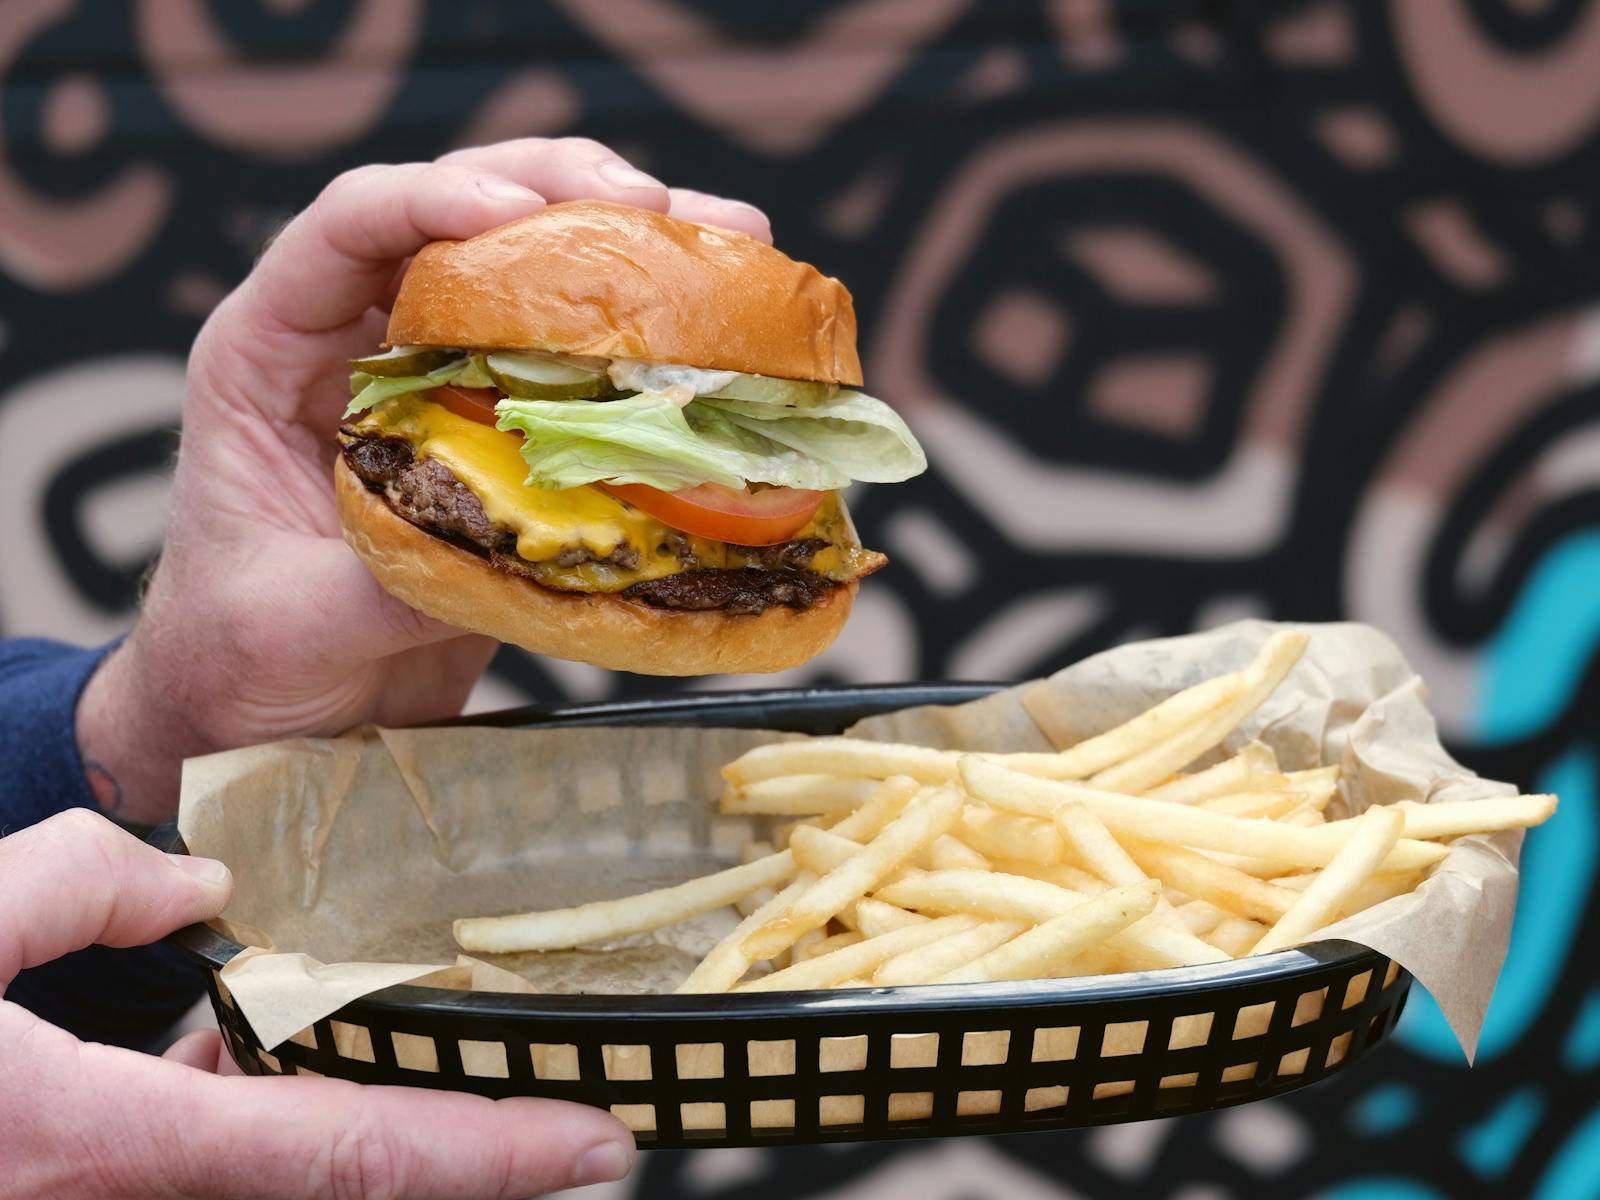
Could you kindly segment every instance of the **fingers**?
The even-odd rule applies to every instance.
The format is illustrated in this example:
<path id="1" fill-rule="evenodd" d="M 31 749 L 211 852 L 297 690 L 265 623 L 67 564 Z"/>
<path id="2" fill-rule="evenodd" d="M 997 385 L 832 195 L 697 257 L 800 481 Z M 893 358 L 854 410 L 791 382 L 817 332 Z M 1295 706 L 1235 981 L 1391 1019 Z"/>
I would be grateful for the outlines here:
<path id="1" fill-rule="evenodd" d="M 147 944 L 183 926 L 218 915 L 232 894 L 232 879 L 223 865 L 213 860 L 163 854 L 85 809 L 73 809 L 0 840 L 0 989 L 23 970 L 95 943 L 123 947 Z"/>
<path id="2" fill-rule="evenodd" d="M 161 1055 L 163 1059 L 209 1073 L 217 1073 L 222 1059 L 226 1057 L 220 1033 L 214 1029 L 193 1031 L 178 1040 Z"/>
<path id="3" fill-rule="evenodd" d="M 604 144 L 583 138 L 528 138 L 460 150 L 440 158 L 439 163 L 490 171 L 538 192 L 551 202 L 579 199 L 601 199 L 666 213 L 671 197 L 664 184 L 636 168 Z"/>
<path id="4" fill-rule="evenodd" d="M 478 1200 L 521 1197 L 619 1178 L 631 1168 L 634 1152 L 631 1135 L 619 1121 L 604 1111 L 555 1101 L 518 1099 L 495 1102 L 469 1095 L 387 1087 L 362 1087 L 333 1080 L 210 1078 L 171 1087 L 162 1127 L 181 1130 L 186 1150 L 177 1160 L 189 1169 L 191 1194 L 239 1197 L 282 1197 L 303 1195 L 425 1197 L 429 1200 Z"/>
<path id="5" fill-rule="evenodd" d="M 310 207 L 291 221 L 267 251 L 245 286 L 279 327 L 302 333 L 320 332 L 347 324 L 382 300 L 398 263 L 432 240 L 465 238 L 542 208 L 546 199 L 539 193 L 490 171 L 453 163 L 364 166 L 336 178 Z"/>
<path id="6" fill-rule="evenodd" d="M 683 188 L 671 188 L 670 214 L 681 219 L 744 233 L 768 244 L 773 240 L 770 221 L 762 210 L 744 202 Z"/>
<path id="7" fill-rule="evenodd" d="M 580 138 L 550 139 L 531 138 L 456 151 L 438 161 L 492 170 L 541 193 L 551 202 L 583 198 L 604 199 L 661 212 L 686 220 L 746 233 L 770 244 L 772 237 L 767 215 L 750 204 L 685 188 L 669 188 L 636 168 L 604 144 Z"/>

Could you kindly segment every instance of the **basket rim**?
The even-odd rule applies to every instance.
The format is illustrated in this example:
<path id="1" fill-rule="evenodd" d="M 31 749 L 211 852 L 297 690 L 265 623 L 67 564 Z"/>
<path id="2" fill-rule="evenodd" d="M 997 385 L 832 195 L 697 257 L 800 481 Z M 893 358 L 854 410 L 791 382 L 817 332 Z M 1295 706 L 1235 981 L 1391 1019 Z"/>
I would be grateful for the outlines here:
<path id="1" fill-rule="evenodd" d="M 1082 978 L 953 985 L 927 985 L 762 993 L 609 995 L 481 992 L 400 983 L 365 995 L 340 1010 L 448 1014 L 494 1018 L 750 1019 L 807 1015 L 876 1015 L 973 1009 L 997 1010 L 1055 1005 L 1175 1000 L 1218 990 L 1281 984 L 1370 960 L 1373 967 L 1387 960 L 1382 954 L 1356 942 L 1324 941 L 1251 959 Z M 529 728 L 648 724 L 781 728 L 809 718 L 836 716 L 849 721 L 894 709 L 929 704 L 956 704 L 982 698 L 1009 684 L 957 682 L 752 689 L 559 707 L 524 706 L 440 722 L 436 725 Z M 213 971 L 219 971 L 247 947 L 205 923 L 179 929 L 163 940 Z M 148 840 L 166 853 L 189 853 L 174 818 L 157 827 Z"/>

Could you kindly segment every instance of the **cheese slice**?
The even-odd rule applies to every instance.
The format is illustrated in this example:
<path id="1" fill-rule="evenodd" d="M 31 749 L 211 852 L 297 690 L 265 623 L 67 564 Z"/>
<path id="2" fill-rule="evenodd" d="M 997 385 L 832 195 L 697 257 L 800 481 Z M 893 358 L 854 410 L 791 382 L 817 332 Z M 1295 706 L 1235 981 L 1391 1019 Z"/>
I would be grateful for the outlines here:
<path id="1" fill-rule="evenodd" d="M 419 396 L 403 396 L 368 411 L 355 427 L 361 433 L 404 438 L 418 457 L 438 460 L 478 498 L 490 520 L 516 533 L 518 556 L 530 564 L 539 583 L 566 590 L 610 592 L 686 569 L 676 549 L 685 541 L 697 567 L 738 567 L 754 565 L 753 556 L 726 543 L 681 533 L 594 486 L 554 490 L 526 486 L 527 467 L 516 436 L 458 415 Z M 836 494 L 830 494 L 796 539 L 818 538 L 830 543 L 811 557 L 807 570 L 841 582 L 874 570 L 883 560 L 856 545 Z M 639 565 L 631 570 L 598 561 L 563 567 L 553 561 L 565 550 L 580 547 L 603 559 L 625 544 L 639 552 Z"/>

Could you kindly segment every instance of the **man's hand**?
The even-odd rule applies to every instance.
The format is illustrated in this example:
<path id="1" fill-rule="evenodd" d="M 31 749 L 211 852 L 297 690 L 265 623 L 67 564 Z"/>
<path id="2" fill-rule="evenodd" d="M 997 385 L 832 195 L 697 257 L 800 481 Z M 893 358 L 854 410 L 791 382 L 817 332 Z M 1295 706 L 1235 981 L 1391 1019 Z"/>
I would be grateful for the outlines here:
<path id="1" fill-rule="evenodd" d="M 520 1197 L 619 1178 L 632 1166 L 633 1138 L 621 1123 L 604 1111 L 556 1101 L 486 1098 L 309 1078 L 253 1079 L 239 1076 L 215 1032 L 189 1035 L 160 1059 L 101 1045 L 87 1045 L 0 998 L 0 1200 L 150 1200 L 198 1196 L 274 1200 L 311 1196 L 481 1200 Z M 162 855 L 84 810 L 75 810 L 0 840 L 0 995 L 19 971 L 91 944 L 131 947 L 219 913 L 233 889 L 227 869 L 213 860 Z"/>
<path id="2" fill-rule="evenodd" d="M 217 308 L 197 339 L 189 363 L 182 443 L 165 546 L 134 632 L 93 677 L 78 707 L 78 740 L 101 805 L 129 821 L 157 823 L 175 808 L 179 762 L 184 756 L 290 736 L 334 734 L 363 721 L 405 725 L 456 714 L 496 647 L 421 615 L 384 592 L 341 541 L 331 490 L 336 428 L 348 397 L 348 359 L 373 351 L 384 338 L 387 302 L 405 260 L 430 240 L 465 238 L 564 199 L 601 198 L 771 238 L 766 218 L 752 206 L 661 185 L 597 143 L 581 139 L 530 139 L 461 151 L 431 163 L 367 166 L 340 176 L 280 234 L 244 283 Z"/>

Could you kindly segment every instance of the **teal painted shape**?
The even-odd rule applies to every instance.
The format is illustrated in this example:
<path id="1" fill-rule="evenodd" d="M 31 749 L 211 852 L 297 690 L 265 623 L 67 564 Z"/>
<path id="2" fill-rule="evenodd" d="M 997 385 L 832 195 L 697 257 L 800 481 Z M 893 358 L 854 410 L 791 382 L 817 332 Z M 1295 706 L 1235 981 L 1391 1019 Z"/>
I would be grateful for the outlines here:
<path id="1" fill-rule="evenodd" d="M 1575 1129 L 1555 1155 L 1532 1195 L 1532 1200 L 1600 1200 L 1600 1107 L 1591 1112 Z"/>
<path id="2" fill-rule="evenodd" d="M 1414 1120 L 1420 1107 L 1420 1097 L 1415 1087 L 1397 1082 L 1390 1082 L 1375 1087 L 1356 1102 L 1350 1114 L 1350 1123 L 1354 1131 L 1365 1136 L 1382 1136 L 1396 1131 Z"/>
<path id="3" fill-rule="evenodd" d="M 1519 900 L 1510 949 L 1489 1009 L 1479 1045 L 1478 1061 L 1490 1061 L 1517 1041 L 1546 1005 L 1590 900 L 1586 895 L 1574 896 L 1572 888 L 1588 885 L 1595 877 L 1600 848 L 1600 762 L 1593 749 L 1585 747 L 1569 751 L 1549 767 L 1536 785 L 1539 790 L 1558 793 L 1561 803 L 1555 816 L 1544 826 L 1530 832 L 1524 844 Z M 1432 998 L 1419 990 L 1411 999 L 1395 1034 L 1399 1041 L 1413 1051 L 1441 1062 L 1464 1062 L 1458 1045 Z"/>
<path id="4" fill-rule="evenodd" d="M 1564 539 L 1542 558 L 1522 588 L 1508 616 L 1483 654 L 1477 735 L 1488 743 L 1501 743 L 1525 737 L 1551 724 L 1568 704 L 1600 636 L 1600 532 L 1587 532 Z"/>
<path id="5" fill-rule="evenodd" d="M 1485 1178 L 1499 1177 L 1508 1170 L 1528 1137 L 1537 1126 L 1544 1112 L 1545 1100 L 1536 1088 L 1529 1086 L 1517 1090 L 1506 1096 L 1486 1118 L 1464 1131 L 1457 1144 L 1460 1157 Z"/>
<path id="6" fill-rule="evenodd" d="M 1348 1181 L 1318 1195 L 1317 1200 L 1446 1200 L 1443 1194 L 1417 1181 L 1395 1177 L 1374 1177 Z"/>
<path id="7" fill-rule="evenodd" d="M 1585 1072 L 1600 1064 L 1600 989 L 1594 989 L 1587 994 L 1569 1031 L 1562 1052 L 1563 1062 L 1567 1069 L 1575 1073 Z"/>

